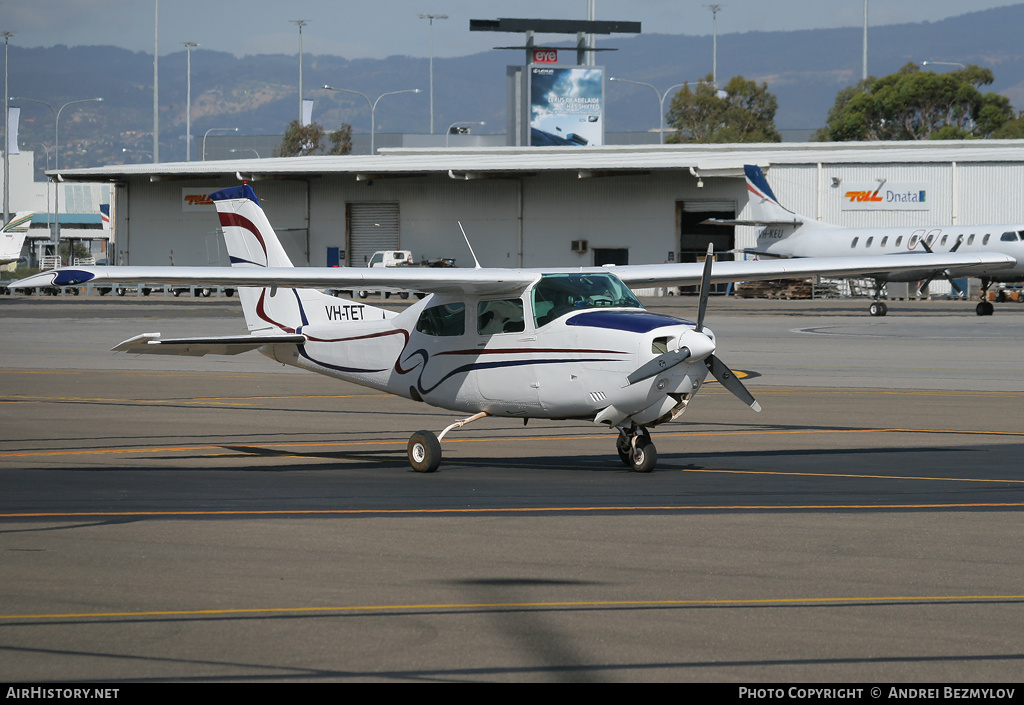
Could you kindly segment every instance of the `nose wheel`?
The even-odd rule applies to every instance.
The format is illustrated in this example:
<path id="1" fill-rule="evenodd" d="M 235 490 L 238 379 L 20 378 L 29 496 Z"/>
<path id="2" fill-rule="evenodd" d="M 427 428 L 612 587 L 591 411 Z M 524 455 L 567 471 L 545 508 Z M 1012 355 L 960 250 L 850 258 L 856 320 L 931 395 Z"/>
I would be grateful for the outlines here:
<path id="1" fill-rule="evenodd" d="M 655 468 L 657 461 L 657 451 L 645 427 L 638 427 L 629 430 L 621 429 L 615 445 L 621 462 L 635 472 L 644 473 L 649 473 Z"/>

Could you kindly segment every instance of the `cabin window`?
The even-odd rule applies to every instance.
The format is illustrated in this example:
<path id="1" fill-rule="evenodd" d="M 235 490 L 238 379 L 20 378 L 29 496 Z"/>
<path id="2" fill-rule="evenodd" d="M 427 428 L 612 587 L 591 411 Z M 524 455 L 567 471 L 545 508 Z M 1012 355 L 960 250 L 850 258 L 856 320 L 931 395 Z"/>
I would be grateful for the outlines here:
<path id="1" fill-rule="evenodd" d="M 857 244 L 859 239 L 858 237 L 854 237 L 851 243 L 851 248 L 855 248 Z"/>
<path id="2" fill-rule="evenodd" d="M 1009 232 L 1005 232 L 1001 235 L 1000 240 L 1004 242 L 1014 242 L 1018 240 L 1018 236 L 1016 232 L 1010 231 Z"/>
<path id="3" fill-rule="evenodd" d="M 465 303 L 458 302 L 435 306 L 424 310 L 421 314 L 416 325 L 416 331 L 427 335 L 443 337 L 450 336 L 462 336 L 465 332 Z"/>
<path id="4" fill-rule="evenodd" d="M 943 235 L 940 241 L 940 246 L 945 246 L 947 242 L 948 238 L 948 235 Z"/>
<path id="5" fill-rule="evenodd" d="M 888 237 L 889 236 L 884 236 L 881 241 L 880 243 L 880 247 L 884 247 L 887 245 Z"/>
<path id="6" fill-rule="evenodd" d="M 983 237 L 982 241 L 982 245 L 986 245 L 989 243 L 990 235 L 991 234 L 985 234 Z"/>
<path id="7" fill-rule="evenodd" d="M 908 243 L 908 249 L 914 249 L 918 243 L 919 235 L 912 235 Z"/>
<path id="8" fill-rule="evenodd" d="M 895 242 L 895 246 L 898 247 L 901 245 L 902 241 L 902 236 L 898 236 Z"/>
<path id="9" fill-rule="evenodd" d="M 970 234 L 968 238 L 967 242 L 968 246 L 973 245 L 975 238 L 975 234 Z"/>
<path id="10" fill-rule="evenodd" d="M 926 241 L 928 247 L 931 247 L 934 241 L 935 237 L 934 235 L 928 235 Z"/>
<path id="11" fill-rule="evenodd" d="M 628 288 L 614 275 L 603 273 L 545 274 L 532 290 L 535 324 L 538 328 L 570 312 L 596 308 L 644 308 Z"/>
<path id="12" fill-rule="evenodd" d="M 524 307 L 521 299 L 501 299 L 501 300 L 480 301 L 477 308 L 477 332 L 481 335 L 489 335 L 505 333 L 517 333 L 525 331 L 524 312 Z"/>
<path id="13" fill-rule="evenodd" d="M 873 241 L 873 237 L 869 237 L 866 241 L 865 246 L 867 248 L 871 247 Z"/>

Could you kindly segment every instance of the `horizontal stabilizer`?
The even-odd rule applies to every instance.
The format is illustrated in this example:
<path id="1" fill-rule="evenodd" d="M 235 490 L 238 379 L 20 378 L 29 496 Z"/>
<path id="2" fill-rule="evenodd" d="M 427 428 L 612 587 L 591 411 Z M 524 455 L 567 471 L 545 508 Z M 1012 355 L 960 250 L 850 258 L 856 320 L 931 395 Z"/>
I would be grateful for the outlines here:
<path id="1" fill-rule="evenodd" d="M 269 345 L 287 344 L 292 345 L 304 344 L 307 340 L 305 336 L 300 334 L 280 335 L 244 335 L 162 339 L 159 333 L 145 333 L 125 341 L 112 348 L 112 351 L 139 354 L 154 354 L 196 356 L 204 356 L 208 354 L 221 355 L 235 355 Z"/>

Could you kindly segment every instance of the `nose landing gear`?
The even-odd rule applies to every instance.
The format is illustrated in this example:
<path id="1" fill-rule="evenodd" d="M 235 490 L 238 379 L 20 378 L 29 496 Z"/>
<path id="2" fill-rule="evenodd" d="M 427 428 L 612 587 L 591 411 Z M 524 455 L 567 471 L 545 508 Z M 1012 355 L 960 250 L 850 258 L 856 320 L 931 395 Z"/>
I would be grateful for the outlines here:
<path id="1" fill-rule="evenodd" d="M 616 448 L 621 461 L 635 472 L 648 473 L 654 469 L 657 463 L 657 451 L 646 428 L 638 425 L 629 429 L 619 428 L 619 436 L 616 442 Z"/>

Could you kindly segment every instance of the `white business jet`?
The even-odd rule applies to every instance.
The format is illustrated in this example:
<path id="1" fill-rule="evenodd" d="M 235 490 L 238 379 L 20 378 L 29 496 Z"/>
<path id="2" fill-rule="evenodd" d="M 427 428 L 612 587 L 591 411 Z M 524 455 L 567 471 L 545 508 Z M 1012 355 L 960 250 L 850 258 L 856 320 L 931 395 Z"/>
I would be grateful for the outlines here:
<path id="1" fill-rule="evenodd" d="M 992 315 L 994 308 L 985 295 L 993 282 L 1024 282 L 1024 223 L 956 226 L 874 228 L 844 228 L 795 213 L 780 205 L 758 166 L 746 165 L 745 170 L 751 218 L 744 220 L 710 220 L 714 224 L 760 226 L 756 246 L 746 252 L 757 256 L 779 258 L 862 257 L 868 255 L 894 255 L 912 252 L 941 253 L 1004 253 L 1016 259 L 1015 267 L 971 267 L 964 269 L 953 267 L 934 272 L 922 279 L 919 272 L 903 271 L 875 277 L 875 299 L 868 309 L 872 316 L 885 316 L 887 305 L 879 300 L 882 286 L 887 282 L 905 282 L 922 281 L 921 290 L 935 278 L 947 278 L 958 293 L 962 293 L 953 279 L 966 276 L 980 277 L 982 285 L 981 301 L 975 309 L 978 316 Z"/>
<path id="2" fill-rule="evenodd" d="M 439 432 L 418 431 L 406 447 L 413 470 L 432 473 L 441 461 L 440 440 L 450 431 L 485 416 L 588 421 L 618 429 L 617 451 L 623 463 L 637 472 L 651 472 L 658 456 L 647 429 L 680 417 L 710 374 L 752 409 L 761 408 L 728 367 L 715 356 L 717 340 L 704 323 L 709 283 L 823 274 L 874 273 L 891 262 L 897 269 L 930 272 L 953 266 L 1015 266 L 1012 257 L 995 254 L 911 255 L 907 257 L 719 263 L 628 266 L 610 268 L 513 269 L 349 268 L 293 267 L 248 183 L 213 194 L 233 267 L 73 267 L 42 273 L 12 285 L 23 287 L 71 286 L 100 281 L 238 286 L 248 335 L 163 339 L 159 333 L 146 333 L 119 344 L 114 351 L 180 355 L 235 354 L 254 349 L 280 362 L 468 415 Z M 696 323 L 646 311 L 627 286 L 698 285 L 702 291 Z M 323 294 L 318 289 L 373 289 L 395 287 L 430 294 L 403 311 L 395 312 Z"/>
<path id="3" fill-rule="evenodd" d="M 33 212 L 18 212 L 9 222 L 0 229 L 0 265 L 16 262 L 21 256 L 23 245 L 31 224 Z"/>

